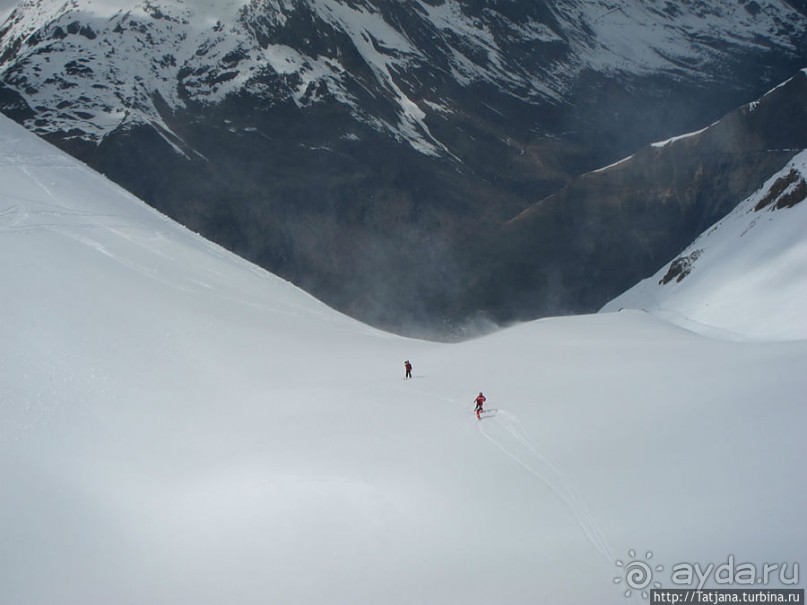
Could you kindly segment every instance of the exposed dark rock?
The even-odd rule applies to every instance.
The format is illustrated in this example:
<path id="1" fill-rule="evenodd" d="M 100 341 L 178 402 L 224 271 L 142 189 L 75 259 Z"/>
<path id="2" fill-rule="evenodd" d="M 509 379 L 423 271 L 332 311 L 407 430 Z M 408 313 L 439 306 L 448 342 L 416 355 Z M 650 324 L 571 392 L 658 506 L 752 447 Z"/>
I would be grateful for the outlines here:
<path id="1" fill-rule="evenodd" d="M 670 283 L 674 278 L 676 282 L 680 282 L 689 275 L 695 262 L 701 256 L 703 249 L 698 249 L 685 256 L 679 257 L 672 262 L 667 272 L 658 283 L 662 286 Z"/>
<path id="2" fill-rule="evenodd" d="M 0 83 L 0 112 L 16 121 L 21 122 L 32 119 L 36 114 L 20 94 L 16 91 L 7 87 Z"/>
<path id="3" fill-rule="evenodd" d="M 775 209 L 791 208 L 800 203 L 807 197 L 807 184 L 803 178 L 797 182 L 795 187 L 790 191 L 781 196 L 775 206 Z"/>
<path id="4" fill-rule="evenodd" d="M 759 211 L 773 205 L 773 209 L 789 208 L 801 202 L 807 195 L 807 184 L 799 172 L 793 169 L 786 175 L 778 179 L 773 183 L 768 191 L 754 207 L 754 211 Z"/>

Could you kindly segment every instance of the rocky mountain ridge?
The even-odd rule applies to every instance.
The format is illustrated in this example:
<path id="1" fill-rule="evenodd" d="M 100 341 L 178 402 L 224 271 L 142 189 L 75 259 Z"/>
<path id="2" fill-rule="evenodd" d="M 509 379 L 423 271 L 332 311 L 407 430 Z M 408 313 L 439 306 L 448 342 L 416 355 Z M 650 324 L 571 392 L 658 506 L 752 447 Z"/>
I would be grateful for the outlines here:
<path id="1" fill-rule="evenodd" d="M 368 321 L 401 331 L 457 325 L 490 305 L 467 286 L 485 281 L 468 262 L 469 248 L 539 200 L 558 192 L 581 174 L 611 162 L 653 140 L 705 125 L 807 63 L 807 18 L 798 2 L 609 2 L 517 2 L 434 0 L 280 0 L 118 3 L 89 0 L 22 2 L 0 27 L 0 110 L 93 166 L 180 222 L 300 285 L 332 305 Z M 493 310 L 494 317 L 538 316 L 551 309 L 527 297 L 516 312 Z M 502 296 L 523 283 L 502 284 Z"/>

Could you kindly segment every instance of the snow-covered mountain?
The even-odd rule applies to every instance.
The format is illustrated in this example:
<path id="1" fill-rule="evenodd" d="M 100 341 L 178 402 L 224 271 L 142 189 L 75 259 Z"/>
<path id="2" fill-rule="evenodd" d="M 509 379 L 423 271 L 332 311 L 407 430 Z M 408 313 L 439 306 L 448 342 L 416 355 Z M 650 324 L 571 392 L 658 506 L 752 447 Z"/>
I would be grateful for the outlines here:
<path id="1" fill-rule="evenodd" d="M 627 312 L 537 321 L 466 343 L 450 345 L 392 337 L 339 314 L 292 286 L 169 221 L 106 179 L 0 117 L 0 456 L 0 602 L 27 605 L 342 603 L 346 604 L 646 603 L 626 567 L 651 551 L 654 581 L 671 588 L 673 564 L 722 565 L 731 558 L 757 565 L 787 563 L 786 578 L 807 558 L 803 475 L 807 342 L 739 343 L 700 337 L 645 313 Z M 496 415 L 477 422 L 471 401 L 483 389 Z M 414 362 L 414 379 L 402 381 L 404 359 Z"/>
<path id="2" fill-rule="evenodd" d="M 176 142 L 162 115 L 167 110 L 174 113 L 190 104 L 217 104 L 230 94 L 251 95 L 270 103 L 293 102 L 299 109 L 329 100 L 347 106 L 355 118 L 404 140 L 423 153 L 448 156 L 459 151 L 430 129 L 426 119 L 462 111 L 455 92 L 442 90 L 447 79 L 465 90 L 484 82 L 525 103 L 562 103 L 585 71 L 620 78 L 666 75 L 681 81 L 731 82 L 731 77 L 714 71 L 714 65 L 733 64 L 752 50 L 801 57 L 806 18 L 786 2 L 690 2 L 678 3 L 588 1 L 509 4 L 475 2 L 411 0 L 407 2 L 245 0 L 151 1 L 133 3 L 93 0 L 30 0 L 22 2 L 0 30 L 0 80 L 17 90 L 36 112 L 27 124 L 39 134 L 70 133 L 95 143 L 122 125 L 149 124 Z M 389 102 L 386 107 L 367 105 L 362 89 Z"/>
<path id="3" fill-rule="evenodd" d="M 676 323 L 699 330 L 722 330 L 742 338 L 769 339 L 807 339 L 807 279 L 807 204 L 803 203 L 807 195 L 807 152 L 801 152 L 781 171 L 772 177 L 762 188 L 740 204 L 726 217 L 699 237 L 676 258 L 659 270 L 657 274 L 641 282 L 608 304 L 604 309 L 633 308 L 643 309 Z"/>
<path id="4" fill-rule="evenodd" d="M 0 27 L 0 110 L 62 147 L 179 222 L 305 288 L 336 308 L 375 323 L 406 332 L 414 324 L 446 332 L 487 307 L 485 296 L 467 294 L 467 257 L 488 234 L 584 172 L 606 165 L 650 142 L 701 128 L 735 107 L 754 98 L 807 64 L 807 15 L 801 3 L 783 1 L 627 1 L 508 2 L 441 0 L 224 0 L 123 2 L 94 0 L 23 1 Z M 500 284 L 504 299 L 517 299 L 521 282 Z M 547 309 L 530 303 L 517 316 L 545 315 Z"/>

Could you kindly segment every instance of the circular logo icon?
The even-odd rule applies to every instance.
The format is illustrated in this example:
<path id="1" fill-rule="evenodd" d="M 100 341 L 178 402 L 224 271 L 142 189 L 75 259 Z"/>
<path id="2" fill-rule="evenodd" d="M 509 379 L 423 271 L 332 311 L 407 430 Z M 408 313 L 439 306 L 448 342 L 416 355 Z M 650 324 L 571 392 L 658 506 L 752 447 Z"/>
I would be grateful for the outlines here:
<path id="1" fill-rule="evenodd" d="M 657 565 L 654 569 L 650 562 L 653 556 L 652 552 L 648 551 L 645 556 L 644 560 L 637 557 L 636 551 L 632 549 L 628 552 L 629 559 L 626 563 L 618 559 L 615 564 L 623 570 L 623 574 L 614 578 L 614 583 L 619 584 L 623 582 L 626 584 L 625 597 L 628 598 L 632 595 L 633 591 L 641 591 L 642 598 L 646 599 L 650 596 L 646 589 L 652 584 L 656 588 L 661 588 L 661 583 L 653 581 L 653 575 L 654 571 L 663 571 L 663 566 Z"/>

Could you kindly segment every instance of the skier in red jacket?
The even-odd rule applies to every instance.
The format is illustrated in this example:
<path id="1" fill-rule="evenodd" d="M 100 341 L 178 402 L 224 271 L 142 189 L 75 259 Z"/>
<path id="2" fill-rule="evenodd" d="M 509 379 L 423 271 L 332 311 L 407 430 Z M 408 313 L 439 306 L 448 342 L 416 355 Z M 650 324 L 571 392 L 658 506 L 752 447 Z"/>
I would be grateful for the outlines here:
<path id="1" fill-rule="evenodd" d="M 409 379 L 412 378 L 412 365 L 409 360 L 405 360 L 405 379 Z"/>
<path id="2" fill-rule="evenodd" d="M 483 405 L 486 400 L 486 398 L 481 391 L 477 397 L 476 396 L 475 402 L 476 406 L 475 411 L 478 419 L 481 420 L 481 414 L 484 410 L 483 409 Z"/>

